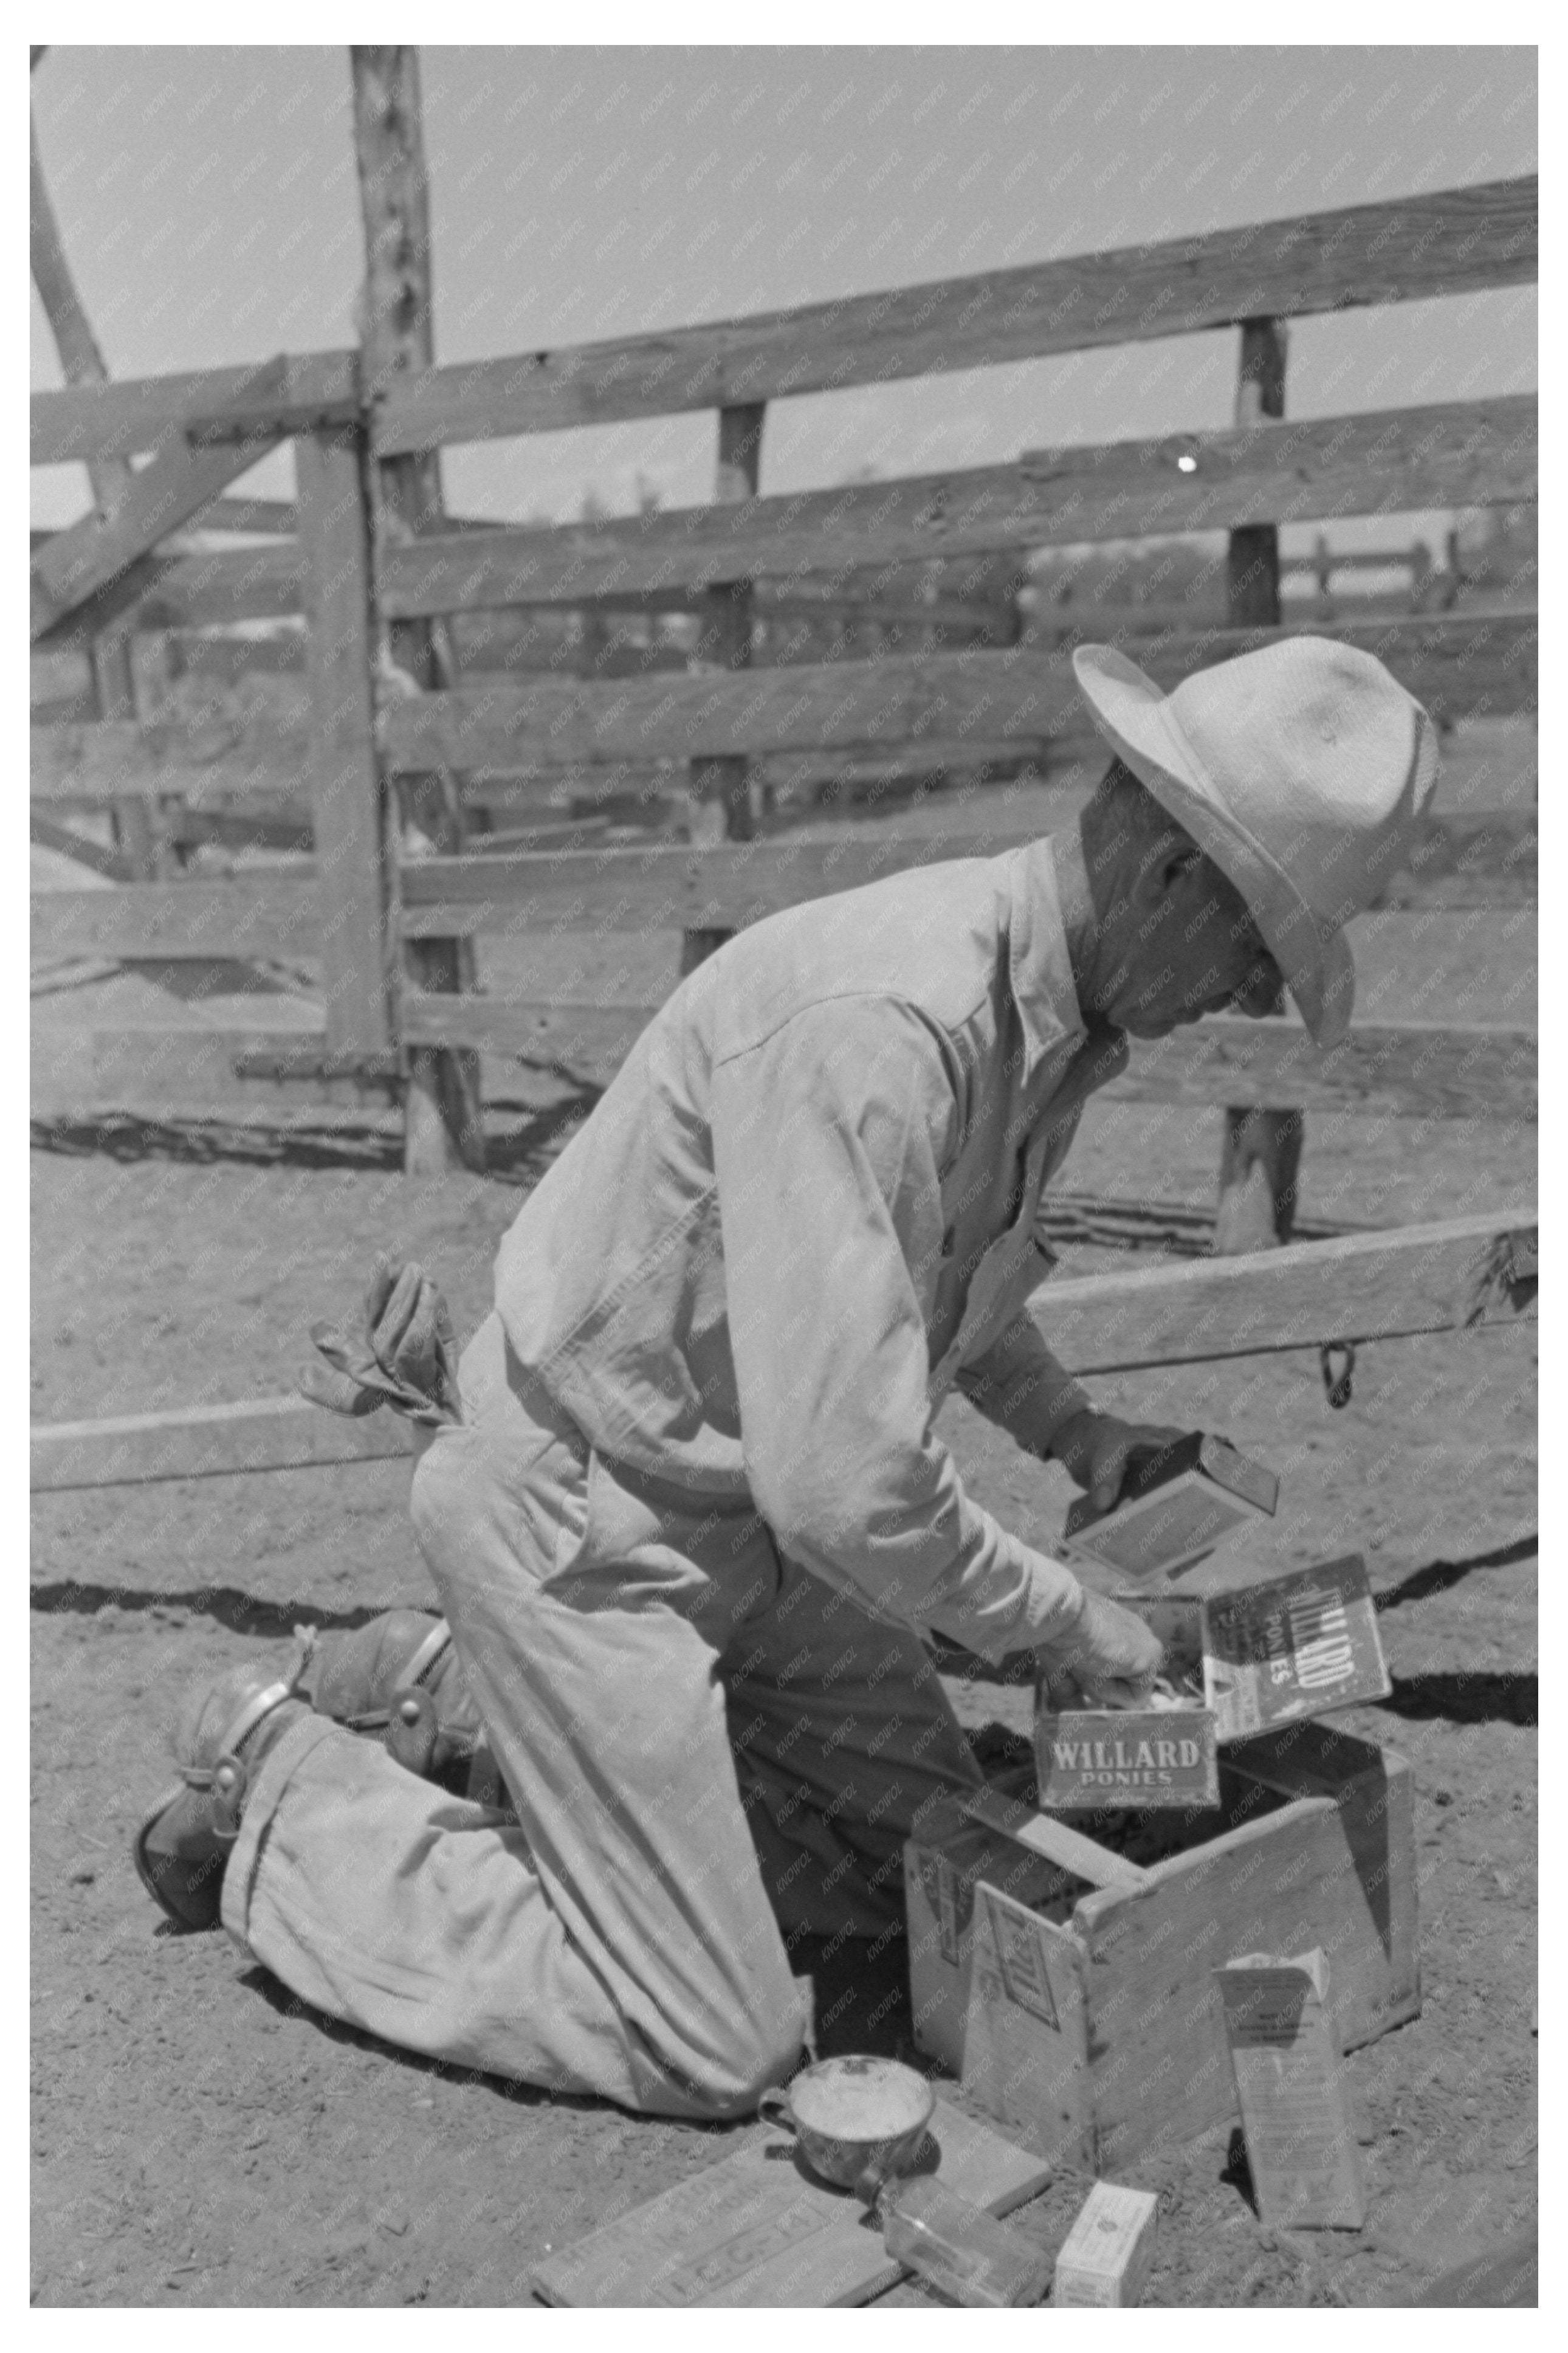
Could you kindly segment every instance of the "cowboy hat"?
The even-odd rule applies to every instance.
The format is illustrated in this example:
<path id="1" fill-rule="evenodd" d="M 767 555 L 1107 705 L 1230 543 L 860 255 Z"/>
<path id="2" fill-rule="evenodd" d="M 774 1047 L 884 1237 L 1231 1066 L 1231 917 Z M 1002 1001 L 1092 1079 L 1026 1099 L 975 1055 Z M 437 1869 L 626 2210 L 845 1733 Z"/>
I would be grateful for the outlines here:
<path id="1" fill-rule="evenodd" d="M 1353 965 L 1341 927 L 1370 904 L 1401 865 L 1436 785 L 1436 733 L 1429 715 L 1373 656 L 1351 645 L 1300 634 L 1191 674 L 1168 695 L 1131 661 L 1110 646 L 1082 646 L 1072 656 L 1096 727 L 1152 795 L 1232 881 L 1244 898 L 1318 1046 L 1337 1044 L 1348 1029 L 1354 991 Z"/>

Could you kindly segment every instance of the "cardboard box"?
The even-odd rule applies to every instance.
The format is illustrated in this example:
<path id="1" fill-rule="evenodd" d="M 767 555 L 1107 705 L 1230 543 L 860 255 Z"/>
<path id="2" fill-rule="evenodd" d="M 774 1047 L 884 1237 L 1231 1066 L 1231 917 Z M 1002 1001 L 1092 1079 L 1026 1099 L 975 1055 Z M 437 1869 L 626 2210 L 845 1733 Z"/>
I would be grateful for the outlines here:
<path id="1" fill-rule="evenodd" d="M 1075 2221 L 1057 2258 L 1054 2301 L 1058 2306 L 1134 2307 L 1139 2304 L 1153 2262 L 1157 2242 L 1158 2198 L 1154 2193 L 1098 2180 Z"/>
<path id="2" fill-rule="evenodd" d="M 1208 1702 L 1205 1685 L 1205 1620 L 1203 1601 L 1194 1597 L 1121 1597 L 1122 1604 L 1142 1617 L 1166 1647 L 1166 1674 L 1186 1704 L 1137 1709 L 1053 1707 L 1047 1683 L 1037 1685 L 1035 1736 L 1038 1806 L 1049 1812 L 1075 1812 L 1113 1806 L 1181 1810 L 1218 1805 L 1218 1721 Z"/>
<path id="3" fill-rule="evenodd" d="M 1155 1709 L 1092 1709 L 1054 1706 L 1047 1682 L 1037 1686 L 1035 1733 L 1038 1803 L 1044 1810 L 1070 1813 L 1115 1804 L 1174 1810 L 1218 1803 L 1217 1751 L 1226 1745 L 1286 1723 L 1387 1696 L 1392 1690 L 1363 1559 L 1351 1555 L 1215 1597 L 1120 1595 L 1121 1605 L 1142 1617 L 1166 1647 L 1166 1675 L 1190 1704 Z"/>
<path id="4" fill-rule="evenodd" d="M 1363 1558 L 1351 1555 L 1209 1599 L 1205 1605 L 1205 1688 L 1223 1743 L 1287 1722 L 1389 1695 L 1392 1689 Z"/>
<path id="5" fill-rule="evenodd" d="M 1068 1509 L 1064 1524 L 1064 1552 L 1139 1579 L 1172 1574 L 1203 1557 L 1228 1535 L 1276 1512 L 1279 1484 L 1275 1475 L 1215 1436 L 1195 1432 L 1128 1474 L 1116 1506 L 1108 1515 L 1091 1521 L 1089 1497 L 1080 1495 Z"/>
<path id="6" fill-rule="evenodd" d="M 970 1917 L 946 1962 L 924 1885 L 938 1882 L 945 1847 L 934 1809 L 925 1845 L 908 1852 L 911 1982 L 917 2045 L 951 2065 L 959 2046 L 966 2088 L 1007 2133 L 1053 2163 L 1082 2163 L 1099 2173 L 1184 2142 L 1238 2112 L 1215 1968 L 1226 1955 L 1260 1949 L 1291 1954 L 1320 1945 L 1334 1956 L 1328 2010 L 1349 2050 L 1419 2013 L 1415 1862 L 1411 1774 L 1401 1757 L 1310 1720 L 1240 1743 L 1219 1757 L 1220 1805 L 1200 1813 L 1141 1813 L 1130 1823 L 1105 1816 L 1102 1839 L 1012 1800 L 984 1830 L 1009 1886 L 974 1872 L 975 1823 L 953 1809 Z M 1027 1859 L 1055 1861 L 1057 1876 L 1040 1884 L 1020 1875 Z M 961 2037 L 954 2016 L 960 1989 L 968 1994 Z"/>
<path id="7" fill-rule="evenodd" d="M 1290 2227 L 1361 2229 L 1367 2215 L 1365 2179 L 1338 2035 L 1328 2008 L 1329 1966 L 1321 1947 L 1288 1960 L 1251 1953 L 1215 1970 L 1258 2215 L 1267 2223 Z"/>

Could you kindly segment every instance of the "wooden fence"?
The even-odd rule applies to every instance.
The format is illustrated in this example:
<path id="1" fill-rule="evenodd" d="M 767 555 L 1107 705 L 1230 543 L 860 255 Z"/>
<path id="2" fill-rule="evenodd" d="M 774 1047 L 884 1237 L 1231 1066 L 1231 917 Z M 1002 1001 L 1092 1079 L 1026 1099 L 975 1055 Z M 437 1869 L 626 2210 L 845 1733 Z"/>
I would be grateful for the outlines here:
<path id="1" fill-rule="evenodd" d="M 162 878 L 34 895 L 33 953 L 53 960 L 276 958 L 316 972 L 319 1033 L 95 1032 L 81 1074 L 95 1087 L 257 1079 L 302 1096 L 400 1096 L 417 1055 L 477 1050 L 604 1072 L 654 1008 L 496 996 L 467 986 L 455 942 L 563 930 L 685 932 L 688 965 L 731 930 L 783 907 L 933 858 L 999 852 L 1014 836 L 979 828 L 963 795 L 946 828 L 905 836 L 889 818 L 827 844 L 758 824 L 767 786 L 1044 761 L 1086 733 L 1059 615 L 1026 612 L 1013 591 L 1035 551 L 1223 530 L 1231 544 L 1228 626 L 1196 626 L 1169 605 L 1114 633 L 1163 682 L 1279 633 L 1279 525 L 1535 500 L 1537 401 L 1521 395 L 1290 422 L 1283 416 L 1284 321 L 1358 307 L 1468 295 L 1536 279 L 1535 179 L 1451 190 L 635 338 L 384 376 L 372 393 L 353 352 L 33 396 L 33 462 L 147 460 L 115 506 L 34 548 L 34 667 L 55 665 L 32 735 L 34 838 L 58 841 L 72 814 L 130 807 L 151 818 L 99 861 L 123 874 L 126 840 L 163 839 Z M 1237 425 L 1145 440 L 1026 451 L 1013 462 L 780 496 L 756 491 L 769 401 L 1225 326 L 1241 331 Z M 1533 1119 L 1533 1027 L 1364 1021 L 1331 1053 L 1315 1053 L 1299 1025 L 1221 1018 L 1137 1052 L 1119 1092 L 1151 1101 Z M 452 444 L 705 408 L 719 411 L 714 498 L 701 508 L 544 528 L 388 525 L 383 470 Z M 1309 624 L 1373 649 L 1442 722 L 1528 713 L 1536 702 L 1536 616 L 1514 606 Z M 1438 809 L 1393 894 L 1498 911 L 1478 920 L 1517 929 L 1533 895 L 1535 809 Z M 165 719 L 88 716 L 87 656 L 152 638 L 181 652 L 188 681 L 213 682 Z M 534 844 L 436 849 L 395 818 L 428 778 Z M 697 797 L 693 838 L 615 844 L 595 835 L 605 810 L 684 777 Z M 248 841 L 273 862 L 219 881 L 170 871 L 170 839 Z M 231 497 L 239 475 L 284 437 L 295 441 L 299 493 L 292 503 Z M 399 669 L 394 651 L 415 625 L 439 633 L 433 686 Z M 170 540 L 202 522 L 263 534 L 243 548 Z M 241 712 L 224 698 L 236 681 L 267 681 Z M 952 592 L 964 564 L 979 566 L 980 595 Z M 810 634 L 844 623 L 828 659 Z"/>

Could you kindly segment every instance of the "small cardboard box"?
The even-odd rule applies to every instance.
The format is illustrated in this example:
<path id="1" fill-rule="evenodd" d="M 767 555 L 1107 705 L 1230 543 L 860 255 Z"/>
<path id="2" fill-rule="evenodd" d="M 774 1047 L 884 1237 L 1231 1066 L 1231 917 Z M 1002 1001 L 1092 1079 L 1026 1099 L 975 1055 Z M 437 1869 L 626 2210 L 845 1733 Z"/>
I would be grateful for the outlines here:
<path id="1" fill-rule="evenodd" d="M 1216 1437 L 1196 1431 L 1128 1473 L 1115 1508 L 1102 1518 L 1091 1520 L 1089 1497 L 1081 1495 L 1068 1509 L 1064 1525 L 1063 1548 L 1069 1558 L 1079 1557 L 1138 1579 L 1173 1574 L 1202 1557 L 1234 1531 L 1276 1512 L 1279 1482 L 1274 1474 Z"/>
<path id="2" fill-rule="evenodd" d="M 1037 1687 L 1035 1734 L 1038 1806 L 1047 1812 L 1079 1812 L 1112 1806 L 1166 1809 L 1211 1808 L 1218 1804 L 1217 1723 L 1205 1688 L 1206 1623 L 1203 1601 L 1194 1597 L 1144 1598 L 1121 1596 L 1122 1605 L 1143 1618 L 1166 1648 L 1165 1674 L 1185 1704 L 1135 1709 L 1052 1706 L 1049 1684 L 1043 1679 Z"/>
<path id="3" fill-rule="evenodd" d="M 1058 2306 L 1133 2307 L 1139 2304 L 1153 2262 L 1157 2239 L 1158 2199 L 1155 2193 L 1098 2180 L 1061 2248 L 1056 2264 L 1054 2303 Z"/>
<path id="4" fill-rule="evenodd" d="M 1205 1691 L 1217 1717 L 1220 1741 L 1234 1740 L 1296 1719 L 1389 1696 L 1392 1690 L 1364 1562 L 1360 1555 L 1349 1555 L 1207 1599 L 1205 1606 Z"/>
<path id="5" fill-rule="evenodd" d="M 1338 2033 L 1328 2009 L 1329 1968 L 1321 1948 L 1287 1960 L 1258 1953 L 1241 1957 L 1215 1971 L 1258 2214 L 1265 2222 L 1288 2227 L 1361 2229 L 1368 2211 L 1364 2177 Z"/>
<path id="6" fill-rule="evenodd" d="M 1054 1706 L 1047 1681 L 1037 1685 L 1035 1737 L 1039 1807 L 1049 1812 L 1079 1812 L 1114 1804 L 1170 1810 L 1218 1803 L 1217 1750 L 1227 1744 L 1304 1717 L 1387 1696 L 1392 1690 L 1363 1559 L 1352 1554 L 1216 1597 L 1121 1595 L 1121 1605 L 1143 1618 L 1166 1648 L 1165 1673 L 1187 1704 L 1153 1709 L 1095 1709 Z"/>

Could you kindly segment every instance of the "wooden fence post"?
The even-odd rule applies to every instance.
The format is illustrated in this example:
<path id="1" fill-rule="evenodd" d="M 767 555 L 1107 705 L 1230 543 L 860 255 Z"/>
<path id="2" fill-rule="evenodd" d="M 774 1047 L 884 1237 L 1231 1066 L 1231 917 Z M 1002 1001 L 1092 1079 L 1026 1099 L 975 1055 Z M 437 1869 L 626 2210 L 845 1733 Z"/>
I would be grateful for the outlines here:
<path id="1" fill-rule="evenodd" d="M 417 50 L 411 47 L 351 47 L 355 146 L 366 247 L 366 279 L 361 316 L 362 396 L 372 405 L 395 378 L 434 364 L 428 188 L 422 140 Z M 416 1047 L 410 1050 L 405 1107 L 405 1168 L 411 1175 L 437 1175 L 460 1166 L 483 1169 L 484 1140 L 479 1057 L 469 1050 Z M 373 549 L 437 524 L 443 512 L 437 451 L 382 459 L 371 469 Z M 460 851 L 467 833 L 456 777 L 446 772 L 399 777 L 404 854 Z M 454 684 L 451 662 L 429 621 L 393 623 L 386 635 L 389 660 L 412 692 Z M 408 979 L 421 992 L 454 992 L 474 986 L 475 951 L 467 940 L 425 940 L 405 944 L 404 962 Z"/>
<path id="2" fill-rule="evenodd" d="M 1299 1110 L 1226 1109 L 1214 1249 L 1217 1255 L 1235 1255 L 1288 1241 L 1293 1226 L 1304 1117 Z M 1227 617 L 1231 628 L 1278 627 L 1280 620 L 1279 532 L 1275 524 L 1235 528 L 1228 536 Z M 1239 427 L 1283 417 L 1287 337 L 1281 322 L 1264 318 L 1243 322 L 1236 421 Z M 1284 1013 L 1282 998 L 1274 1010 Z"/>
<path id="3" fill-rule="evenodd" d="M 42 167 L 35 120 L 30 117 L 30 270 L 52 332 L 67 385 L 107 384 L 109 374 L 68 261 Z M 105 721 L 132 720 L 138 716 L 129 633 L 122 631 L 93 639 L 88 649 L 98 719 Z M 155 879 L 161 870 L 160 846 L 150 799 L 128 795 L 115 801 L 111 819 L 123 874 L 130 880 Z M 95 506 L 107 516 L 131 485 L 133 471 L 127 458 L 101 457 L 88 461 L 89 482 Z M 41 45 L 31 51 L 34 68 L 45 53 Z"/>
<path id="4" fill-rule="evenodd" d="M 742 754 L 695 760 L 690 764 L 691 839 L 704 847 L 727 839 L 751 839 L 755 830 L 750 798 L 750 761 Z M 725 406 L 719 411 L 719 441 L 714 504 L 741 503 L 757 494 L 765 403 Z M 730 671 L 749 666 L 752 654 L 752 600 L 750 582 L 717 585 L 706 593 L 700 667 Z M 684 976 L 731 936 L 726 929 L 691 929 L 684 933 L 680 969 Z"/>
<path id="5" fill-rule="evenodd" d="M 307 560 L 308 658 L 310 690 L 310 776 L 315 862 L 328 1059 L 390 1056 L 393 1049 L 387 864 L 390 847 L 375 740 L 372 680 L 374 633 L 368 470 L 363 432 L 349 430 L 299 437 L 296 444 L 300 537 Z"/>

